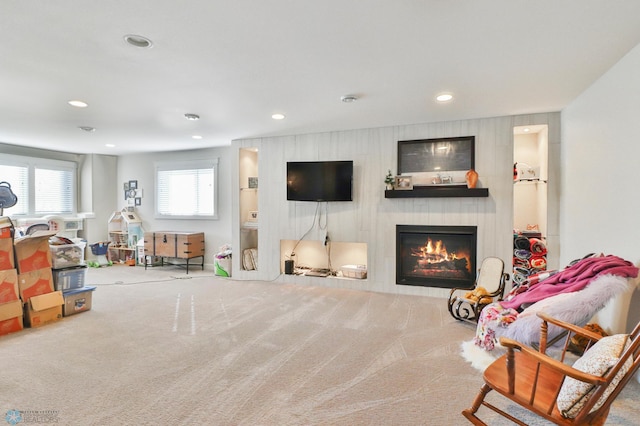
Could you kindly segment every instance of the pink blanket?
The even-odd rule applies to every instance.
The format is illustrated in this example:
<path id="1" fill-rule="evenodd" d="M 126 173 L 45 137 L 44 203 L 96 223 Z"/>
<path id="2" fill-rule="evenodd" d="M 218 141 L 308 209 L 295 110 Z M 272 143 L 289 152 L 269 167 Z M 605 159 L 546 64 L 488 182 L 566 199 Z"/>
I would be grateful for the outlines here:
<path id="1" fill-rule="evenodd" d="M 526 291 L 515 296 L 509 300 L 500 302 L 501 306 L 506 309 L 512 308 L 519 309 L 521 305 L 533 303 L 556 294 L 573 292 L 581 290 L 595 278 L 600 275 L 609 274 L 629 278 L 634 278 L 638 276 L 638 269 L 630 262 L 613 255 L 585 258 L 532 286 Z"/>

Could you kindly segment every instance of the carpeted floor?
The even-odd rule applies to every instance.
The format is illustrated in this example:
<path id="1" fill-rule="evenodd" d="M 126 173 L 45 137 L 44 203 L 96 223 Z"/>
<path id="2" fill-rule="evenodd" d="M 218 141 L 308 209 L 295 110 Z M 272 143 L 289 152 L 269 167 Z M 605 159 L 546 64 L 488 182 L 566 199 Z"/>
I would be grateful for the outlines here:
<path id="1" fill-rule="evenodd" d="M 445 300 L 430 298 L 253 281 L 236 281 L 212 276 L 211 271 L 185 271 L 177 267 L 149 268 L 114 266 L 87 270 L 87 284 L 99 286 L 93 294 L 93 310 L 65 318 L 57 323 L 0 337 L 0 361 L 3 367 L 0 388 L 0 413 L 22 412 L 23 424 L 54 422 L 67 425 L 465 425 L 460 411 L 470 405 L 482 382 L 481 374 L 460 356 L 460 344 L 473 336 L 474 327 L 454 321 L 447 312 Z M 640 391 L 636 382 L 623 393 L 612 410 L 609 424 L 626 425 L 640 417 L 636 404 Z M 491 424 L 507 424 L 488 414 Z M 503 407 L 517 413 L 517 407 Z"/>

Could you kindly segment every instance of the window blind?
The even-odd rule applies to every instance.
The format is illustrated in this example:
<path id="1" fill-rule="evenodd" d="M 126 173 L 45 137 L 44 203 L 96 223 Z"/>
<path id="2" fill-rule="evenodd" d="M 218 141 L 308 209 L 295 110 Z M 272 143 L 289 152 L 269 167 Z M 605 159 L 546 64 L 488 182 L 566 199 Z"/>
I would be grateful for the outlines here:
<path id="1" fill-rule="evenodd" d="M 35 167 L 35 214 L 60 213 L 73 213 L 73 172 L 69 170 L 59 170 L 40 168 Z"/>
<path id="2" fill-rule="evenodd" d="M 216 207 L 216 195 L 217 161 L 209 161 L 205 162 L 165 163 L 156 166 L 157 216 L 180 218 L 188 217 L 201 218 L 215 218 L 217 214 Z"/>

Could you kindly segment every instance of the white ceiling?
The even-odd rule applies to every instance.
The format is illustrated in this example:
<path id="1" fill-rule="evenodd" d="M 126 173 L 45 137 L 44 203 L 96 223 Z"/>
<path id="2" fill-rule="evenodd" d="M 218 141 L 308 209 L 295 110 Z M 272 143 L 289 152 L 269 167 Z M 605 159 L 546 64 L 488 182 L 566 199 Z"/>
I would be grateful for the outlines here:
<path id="1" fill-rule="evenodd" d="M 0 4 L 0 142 L 79 153 L 124 154 L 138 152 L 190 149 L 226 145 L 236 139 L 553 111 L 559 111 L 640 42 L 640 0 L 315 0 L 108 0 L 3 0 Z M 151 49 L 134 48 L 123 41 L 126 34 L 142 35 L 154 41 Z M 455 94 L 454 102 L 438 105 L 433 98 L 442 91 Z M 66 104 L 71 99 L 85 100 L 90 106 L 81 110 Z M 341 103 L 340 96 L 354 93 L 360 99 L 353 103 Z M 200 121 L 186 121 L 184 113 L 200 114 Z M 287 117 L 277 122 L 270 116 L 278 111 Z M 78 126 L 92 126 L 97 130 L 89 134 Z M 191 139 L 197 133 L 203 140 Z"/>

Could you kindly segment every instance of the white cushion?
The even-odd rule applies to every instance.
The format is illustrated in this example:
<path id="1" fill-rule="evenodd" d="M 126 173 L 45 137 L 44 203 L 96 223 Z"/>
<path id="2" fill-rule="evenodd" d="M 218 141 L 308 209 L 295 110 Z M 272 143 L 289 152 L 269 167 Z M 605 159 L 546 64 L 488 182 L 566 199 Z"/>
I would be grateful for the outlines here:
<path id="1" fill-rule="evenodd" d="M 600 339 L 580 358 L 573 364 L 573 368 L 592 375 L 603 376 L 616 364 L 625 348 L 629 346 L 628 335 L 624 334 L 617 334 Z M 586 403 L 594 388 L 591 384 L 580 381 L 567 376 L 558 395 L 557 406 L 562 415 L 568 418 L 574 418 Z M 631 366 L 633 362 L 629 359 L 618 372 L 602 396 L 594 406 L 591 412 L 600 408 L 608 396 L 615 388 L 618 383 Z"/>

